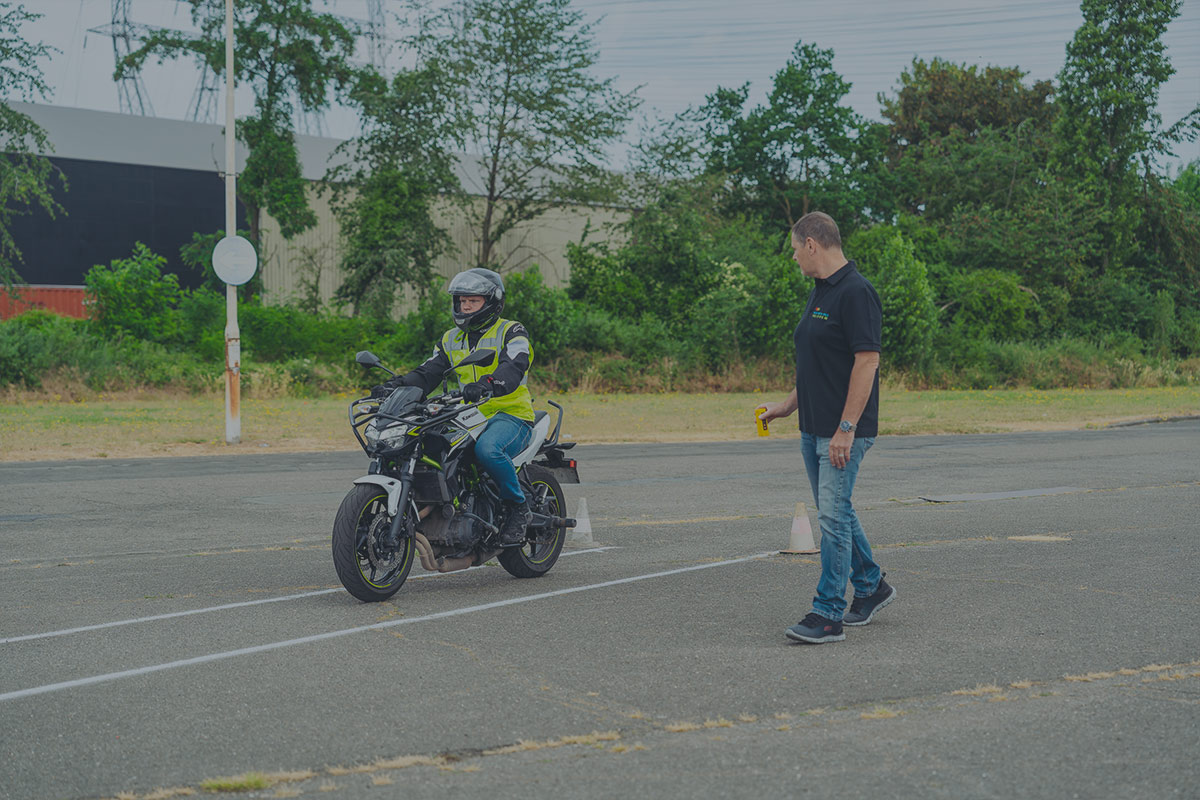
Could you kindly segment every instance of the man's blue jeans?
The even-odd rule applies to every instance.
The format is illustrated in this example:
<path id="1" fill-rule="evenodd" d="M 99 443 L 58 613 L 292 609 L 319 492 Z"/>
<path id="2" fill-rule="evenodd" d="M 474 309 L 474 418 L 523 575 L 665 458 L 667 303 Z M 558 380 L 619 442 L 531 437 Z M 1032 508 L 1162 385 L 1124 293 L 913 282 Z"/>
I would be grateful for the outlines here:
<path id="1" fill-rule="evenodd" d="M 504 412 L 499 412 L 492 416 L 477 439 L 475 447 L 475 459 L 496 482 L 502 499 L 512 503 L 523 503 L 525 498 L 511 459 L 521 453 L 529 444 L 532 433 L 532 424 Z"/>
<path id="2" fill-rule="evenodd" d="M 829 455 L 830 438 L 803 433 L 801 448 L 817 509 L 821 535 L 821 575 L 813 602 L 813 611 L 831 620 L 841 620 L 846 608 L 845 593 L 848 582 L 853 582 L 855 597 L 867 597 L 877 589 L 881 575 L 881 569 L 873 560 L 871 549 L 852 505 L 851 496 L 861 462 L 866 452 L 873 444 L 874 438 L 854 438 L 846 468 L 838 469 L 832 465 Z"/>

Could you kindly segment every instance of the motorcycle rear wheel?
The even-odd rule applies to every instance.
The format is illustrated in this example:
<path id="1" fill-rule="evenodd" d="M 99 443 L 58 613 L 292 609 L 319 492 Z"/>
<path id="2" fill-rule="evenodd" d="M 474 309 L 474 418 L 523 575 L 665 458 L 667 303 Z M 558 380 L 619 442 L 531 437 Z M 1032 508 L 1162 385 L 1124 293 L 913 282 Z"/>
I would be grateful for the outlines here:
<path id="1" fill-rule="evenodd" d="M 388 493 L 374 483 L 355 486 L 344 498 L 335 518 L 332 539 L 332 551 L 335 568 L 343 585 L 351 595 L 365 602 L 382 602 L 395 594 L 403 584 L 412 568 L 416 549 L 411 531 L 401 530 L 401 537 L 396 547 L 388 547 L 381 540 L 389 532 L 391 521 L 387 512 Z"/>
<path id="2" fill-rule="evenodd" d="M 506 548 L 497 557 L 503 568 L 516 578 L 535 578 L 546 574 L 556 562 L 561 552 L 566 536 L 566 528 L 538 528 L 531 531 L 535 539 L 519 547 Z M 528 484 L 523 479 L 522 487 L 526 494 L 532 511 L 545 515 L 561 517 L 565 516 L 566 502 L 560 484 L 551 472 L 537 465 L 531 464 L 524 468 Z"/>

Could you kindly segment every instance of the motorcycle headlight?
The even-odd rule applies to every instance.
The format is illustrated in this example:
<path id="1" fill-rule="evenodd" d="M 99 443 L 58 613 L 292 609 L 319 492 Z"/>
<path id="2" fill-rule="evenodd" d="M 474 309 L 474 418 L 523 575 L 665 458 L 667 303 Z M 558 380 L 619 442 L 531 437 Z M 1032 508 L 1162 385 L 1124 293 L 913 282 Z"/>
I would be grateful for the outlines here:
<path id="1" fill-rule="evenodd" d="M 386 428 L 381 431 L 377 431 L 377 440 L 379 444 L 389 447 L 397 447 L 401 445 L 409 429 L 408 425 L 400 423 L 396 423 Z M 369 433 L 367 439 L 371 441 Z"/>

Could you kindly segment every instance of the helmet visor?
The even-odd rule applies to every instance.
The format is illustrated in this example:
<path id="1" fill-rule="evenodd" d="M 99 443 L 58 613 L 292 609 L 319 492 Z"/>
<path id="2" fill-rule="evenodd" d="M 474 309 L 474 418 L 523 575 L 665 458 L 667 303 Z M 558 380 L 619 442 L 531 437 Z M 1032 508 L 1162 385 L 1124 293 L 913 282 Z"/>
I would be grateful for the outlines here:
<path id="1" fill-rule="evenodd" d="M 487 297 L 493 297 L 497 288 L 495 284 L 483 276 L 468 270 L 458 274 L 452 279 L 448 288 L 448 293 L 455 296 L 462 296 L 475 295 Z"/>

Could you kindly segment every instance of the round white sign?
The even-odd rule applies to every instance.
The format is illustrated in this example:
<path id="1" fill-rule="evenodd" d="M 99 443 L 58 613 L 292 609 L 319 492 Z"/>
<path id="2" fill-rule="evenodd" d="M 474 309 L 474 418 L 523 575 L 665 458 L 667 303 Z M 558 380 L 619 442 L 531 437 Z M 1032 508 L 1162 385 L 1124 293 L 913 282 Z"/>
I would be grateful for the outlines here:
<path id="1" fill-rule="evenodd" d="M 244 284 L 253 277 L 257 269 L 257 255 L 253 246 L 247 239 L 239 236 L 226 236 L 217 243 L 212 254 L 212 265 L 218 277 L 225 283 L 236 286 Z"/>

